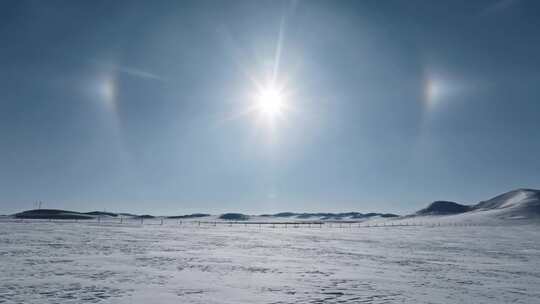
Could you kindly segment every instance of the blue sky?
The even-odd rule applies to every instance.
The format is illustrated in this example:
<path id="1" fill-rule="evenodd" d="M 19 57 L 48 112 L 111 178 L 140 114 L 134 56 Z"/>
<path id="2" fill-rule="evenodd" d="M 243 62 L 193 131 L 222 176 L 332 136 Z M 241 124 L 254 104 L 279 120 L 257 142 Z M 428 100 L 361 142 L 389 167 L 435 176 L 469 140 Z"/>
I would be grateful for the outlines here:
<path id="1" fill-rule="evenodd" d="M 1 1 L 0 11 L 0 214 L 32 208 L 38 199 L 48 208 L 121 211 L 161 214 L 237 211 L 255 213 L 286 211 L 342 211 L 410 213 L 439 198 L 471 204 L 517 187 L 539 188 L 540 182 L 540 5 L 535 1 L 423 1 L 48 1 Z M 273 81 L 279 85 L 284 110 L 271 119 L 252 109 L 260 89 Z"/>

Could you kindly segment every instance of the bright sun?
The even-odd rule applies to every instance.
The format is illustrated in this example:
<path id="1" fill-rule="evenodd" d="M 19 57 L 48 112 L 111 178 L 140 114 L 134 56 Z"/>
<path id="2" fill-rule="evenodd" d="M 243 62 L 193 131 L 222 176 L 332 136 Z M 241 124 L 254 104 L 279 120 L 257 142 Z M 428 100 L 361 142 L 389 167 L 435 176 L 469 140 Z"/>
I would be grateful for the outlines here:
<path id="1" fill-rule="evenodd" d="M 270 118 L 276 117 L 282 113 L 285 107 L 285 102 L 284 97 L 281 91 L 275 88 L 267 88 L 260 91 L 256 98 L 256 109 L 262 114 Z"/>

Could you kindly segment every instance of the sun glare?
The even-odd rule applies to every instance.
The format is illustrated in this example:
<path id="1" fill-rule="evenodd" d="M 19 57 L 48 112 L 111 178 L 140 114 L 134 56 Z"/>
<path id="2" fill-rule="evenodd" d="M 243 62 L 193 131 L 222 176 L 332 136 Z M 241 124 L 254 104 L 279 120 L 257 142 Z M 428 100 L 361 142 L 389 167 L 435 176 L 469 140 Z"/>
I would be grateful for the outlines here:
<path id="1" fill-rule="evenodd" d="M 256 107 L 258 111 L 262 114 L 271 118 L 280 115 L 283 111 L 285 107 L 285 102 L 284 97 L 281 91 L 275 88 L 268 88 L 260 91 L 256 98 Z"/>

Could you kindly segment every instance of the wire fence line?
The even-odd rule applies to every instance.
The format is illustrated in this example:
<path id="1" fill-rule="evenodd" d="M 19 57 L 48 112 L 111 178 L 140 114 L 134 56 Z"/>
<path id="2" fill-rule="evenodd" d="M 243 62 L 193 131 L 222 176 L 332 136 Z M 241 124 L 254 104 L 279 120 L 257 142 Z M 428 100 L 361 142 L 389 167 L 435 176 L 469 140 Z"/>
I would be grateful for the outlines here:
<path id="1" fill-rule="evenodd" d="M 0 222 L 17 223 L 21 224 L 28 223 L 52 223 L 63 224 L 74 223 L 98 225 L 133 226 L 177 226 L 181 227 L 185 226 L 194 227 L 247 227 L 270 228 L 316 228 L 320 229 L 325 228 L 370 228 L 415 227 L 462 227 L 485 226 L 488 224 L 453 222 L 413 221 L 377 222 L 353 221 L 232 221 L 218 220 L 214 221 L 202 220 L 182 220 L 162 218 L 104 218 L 98 217 L 94 219 L 31 219 L 9 218 L 0 218 Z"/>

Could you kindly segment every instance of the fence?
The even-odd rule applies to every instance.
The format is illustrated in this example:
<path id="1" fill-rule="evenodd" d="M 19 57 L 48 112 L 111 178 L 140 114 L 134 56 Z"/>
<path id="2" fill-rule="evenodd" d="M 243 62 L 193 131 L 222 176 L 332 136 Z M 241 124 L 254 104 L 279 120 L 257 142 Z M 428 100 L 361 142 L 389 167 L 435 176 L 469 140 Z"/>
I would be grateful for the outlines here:
<path id="1" fill-rule="evenodd" d="M 230 227 L 236 226 L 266 228 L 346 228 L 375 228 L 420 227 L 459 227 L 486 226 L 486 224 L 456 222 L 396 221 L 376 222 L 354 221 L 231 221 L 219 220 L 211 221 L 159 218 L 131 218 L 126 217 L 110 218 L 97 217 L 94 219 L 28 219 L 6 218 L 0 218 L 0 222 L 25 223 L 39 222 L 48 223 L 85 223 L 97 225 L 134 225 L 139 226 L 146 225 L 170 226 L 211 227 L 223 226 Z"/>

